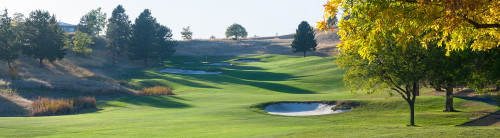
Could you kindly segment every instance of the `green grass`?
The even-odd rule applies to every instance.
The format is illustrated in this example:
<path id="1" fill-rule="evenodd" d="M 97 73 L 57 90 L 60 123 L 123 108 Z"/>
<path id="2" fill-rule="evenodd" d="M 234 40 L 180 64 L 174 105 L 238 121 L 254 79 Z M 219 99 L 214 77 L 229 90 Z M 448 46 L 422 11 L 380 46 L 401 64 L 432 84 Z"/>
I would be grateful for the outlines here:
<path id="1" fill-rule="evenodd" d="M 61 116 L 39 117 L 18 117 L 0 118 L 0 137 L 31 137 L 35 136 L 50 137 L 215 137 L 353 137 L 446 137 L 498 137 L 500 133 L 500 127 L 454 127 L 458 125 L 470 121 L 469 117 L 478 116 L 472 111 L 478 111 L 498 108 L 487 104 L 459 99 L 455 99 L 456 108 L 462 112 L 447 113 L 442 111 L 444 106 L 444 97 L 418 97 L 416 108 L 416 123 L 419 127 L 406 127 L 409 122 L 409 110 L 407 105 L 401 97 L 371 98 L 361 94 L 352 94 L 342 84 L 342 73 L 333 62 L 334 58 L 312 57 L 303 58 L 290 56 L 268 55 L 260 56 L 230 57 L 210 57 L 206 58 L 190 57 L 173 57 L 167 66 L 181 68 L 222 70 L 224 74 L 218 75 L 193 75 L 171 74 L 157 72 L 153 69 L 144 70 L 140 69 L 129 69 L 130 75 L 125 78 L 131 87 L 139 88 L 164 85 L 172 89 L 177 95 L 165 96 L 126 97 L 97 103 L 104 110 L 82 114 Z M 317 116 L 293 117 L 266 114 L 251 107 L 263 103 L 281 101 L 333 101 L 336 100 L 355 100 L 360 102 L 361 106 L 352 111 L 339 114 Z M 261 58 L 263 62 L 251 63 L 236 63 L 230 67 L 202 66 L 200 62 L 231 62 L 239 58 Z M 195 61 L 195 64 L 182 64 L 186 61 Z"/>

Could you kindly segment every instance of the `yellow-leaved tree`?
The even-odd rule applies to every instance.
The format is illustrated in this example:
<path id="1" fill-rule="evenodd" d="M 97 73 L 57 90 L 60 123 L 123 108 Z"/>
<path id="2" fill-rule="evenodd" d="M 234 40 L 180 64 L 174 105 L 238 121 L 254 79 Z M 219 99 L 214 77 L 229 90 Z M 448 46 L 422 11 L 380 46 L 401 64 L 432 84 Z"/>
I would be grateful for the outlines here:
<path id="1" fill-rule="evenodd" d="M 447 55 L 453 50 L 463 50 L 470 47 L 473 50 L 487 50 L 500 48 L 500 1 L 492 0 L 331 0 L 324 5 L 325 9 L 324 21 L 318 23 L 317 28 L 324 30 L 331 29 L 327 20 L 337 14 L 338 10 L 344 10 L 344 16 L 348 15 L 352 17 L 350 20 L 341 20 L 338 25 L 342 43 L 338 46 L 342 49 L 356 50 L 364 58 L 373 59 L 371 53 L 377 49 L 384 40 L 379 38 L 385 35 L 396 35 L 398 43 L 408 43 L 416 39 L 421 42 L 425 48 L 429 42 L 439 41 L 438 46 L 444 46 L 448 50 Z M 401 32 L 398 34 L 379 34 L 382 29 L 397 29 Z"/>

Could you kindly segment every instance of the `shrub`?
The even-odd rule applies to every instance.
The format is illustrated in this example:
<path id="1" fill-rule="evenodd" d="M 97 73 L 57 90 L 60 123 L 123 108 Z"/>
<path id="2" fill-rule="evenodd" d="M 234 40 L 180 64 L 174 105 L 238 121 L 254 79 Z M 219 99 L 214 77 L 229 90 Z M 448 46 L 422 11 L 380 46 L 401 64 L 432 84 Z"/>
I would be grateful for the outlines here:
<path id="1" fill-rule="evenodd" d="M 38 99 L 33 100 L 32 105 L 31 117 L 32 116 L 40 116 L 61 115 L 75 113 L 83 111 L 86 109 L 97 109 L 95 97 L 80 97 L 72 99 L 55 99 L 43 97 L 38 97 Z"/>
<path id="2" fill-rule="evenodd" d="M 140 93 L 137 94 L 140 96 L 146 96 L 163 95 L 174 95 L 174 94 L 170 88 L 162 86 L 154 86 L 156 87 L 144 88 L 143 89 Z"/>
<path id="3" fill-rule="evenodd" d="M 38 99 L 32 101 L 32 110 L 31 115 L 34 116 L 46 116 L 50 115 L 69 114 L 73 109 L 73 102 L 72 100 L 60 99 L 55 99 L 42 97 L 38 97 Z"/>

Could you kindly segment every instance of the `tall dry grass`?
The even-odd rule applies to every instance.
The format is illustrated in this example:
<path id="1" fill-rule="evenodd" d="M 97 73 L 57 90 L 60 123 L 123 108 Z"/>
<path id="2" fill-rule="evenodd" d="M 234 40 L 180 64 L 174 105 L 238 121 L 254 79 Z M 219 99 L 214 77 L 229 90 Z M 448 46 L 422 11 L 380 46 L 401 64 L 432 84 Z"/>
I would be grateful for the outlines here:
<path id="1" fill-rule="evenodd" d="M 61 115 L 70 114 L 74 113 L 81 112 L 88 109 L 97 109 L 95 97 L 81 97 L 69 99 L 56 99 L 44 97 L 37 97 L 39 98 L 33 100 L 32 103 L 32 109 L 30 115 L 31 116 L 40 116 Z"/>
<path id="2" fill-rule="evenodd" d="M 154 86 L 156 87 L 144 88 L 143 89 L 143 90 L 136 95 L 140 96 L 147 96 L 164 95 L 174 95 L 174 94 L 170 88 L 162 86 Z"/>

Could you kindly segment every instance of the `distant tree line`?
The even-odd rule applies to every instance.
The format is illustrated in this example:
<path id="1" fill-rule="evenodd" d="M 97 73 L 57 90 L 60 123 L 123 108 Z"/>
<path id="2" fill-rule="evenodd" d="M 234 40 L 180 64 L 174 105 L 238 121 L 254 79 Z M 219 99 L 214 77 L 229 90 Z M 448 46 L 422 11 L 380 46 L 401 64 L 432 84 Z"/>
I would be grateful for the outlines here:
<path id="1" fill-rule="evenodd" d="M 116 65 L 117 55 L 128 55 L 130 60 L 143 60 L 146 68 L 151 60 L 163 65 L 163 61 L 175 53 L 176 49 L 177 43 L 172 37 L 172 31 L 167 27 L 157 22 L 155 18 L 151 16 L 151 12 L 147 8 L 135 21 L 132 25 L 122 5 L 118 5 L 113 11 L 111 18 L 107 19 L 106 14 L 102 12 L 100 7 L 87 13 L 81 17 L 80 22 L 77 26 L 77 30 L 69 40 L 69 35 L 64 32 L 58 22 L 55 16 L 46 11 L 38 10 L 31 12 L 28 17 L 24 17 L 24 15 L 19 13 L 15 13 L 13 18 L 9 17 L 6 8 L 0 16 L 0 61 L 7 63 L 9 67 L 9 71 L 16 70 L 13 65 L 20 54 L 39 60 L 39 67 L 43 67 L 43 60 L 51 62 L 63 59 L 69 47 L 78 56 L 84 57 L 88 55 L 92 52 L 91 46 L 95 44 L 94 40 L 99 37 L 100 32 L 106 28 L 106 37 L 107 43 L 106 47 L 109 54 L 111 65 Z"/>

